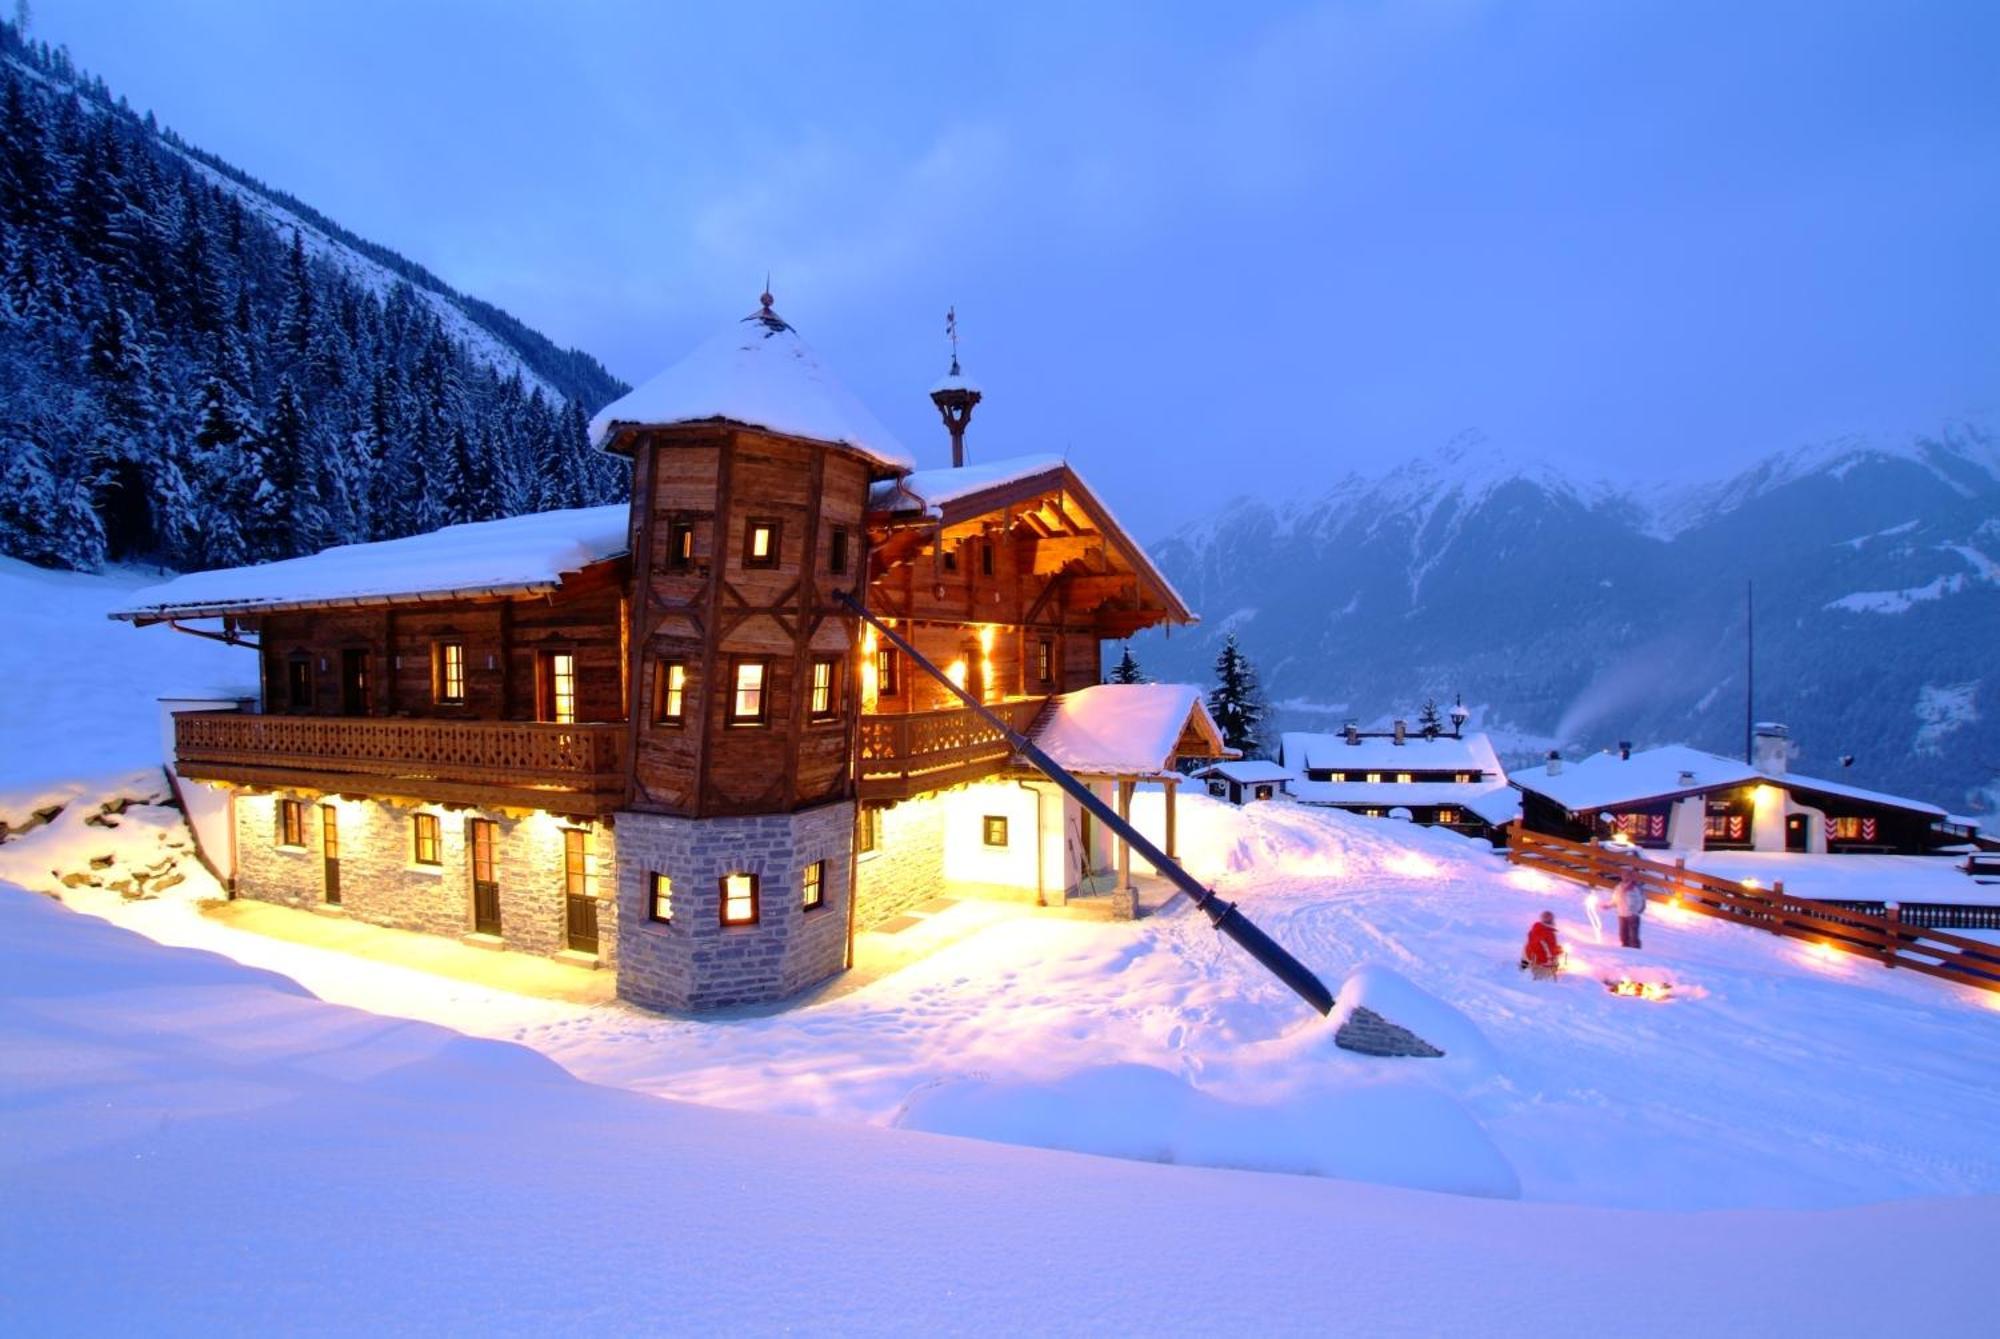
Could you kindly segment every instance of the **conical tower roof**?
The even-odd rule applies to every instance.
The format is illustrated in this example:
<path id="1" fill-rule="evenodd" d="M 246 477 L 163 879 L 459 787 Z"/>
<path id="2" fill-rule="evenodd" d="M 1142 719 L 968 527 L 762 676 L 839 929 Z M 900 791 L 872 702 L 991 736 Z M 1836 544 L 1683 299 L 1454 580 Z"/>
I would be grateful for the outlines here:
<path id="1" fill-rule="evenodd" d="M 697 347 L 691 354 L 600 411 L 590 423 L 593 444 L 607 447 L 620 429 L 711 422 L 728 422 L 798 437 L 847 446 L 894 470 L 914 469 L 915 459 L 855 397 L 834 378 L 807 343 L 772 309 L 770 293 L 763 294 L 760 309 Z"/>

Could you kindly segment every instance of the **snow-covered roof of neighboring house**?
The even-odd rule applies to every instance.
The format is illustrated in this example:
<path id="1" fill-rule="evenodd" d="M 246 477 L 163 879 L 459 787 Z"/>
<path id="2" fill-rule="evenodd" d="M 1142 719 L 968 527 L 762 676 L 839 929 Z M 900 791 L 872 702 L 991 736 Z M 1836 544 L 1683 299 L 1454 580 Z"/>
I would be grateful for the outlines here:
<path id="1" fill-rule="evenodd" d="M 692 353 L 596 413 L 590 426 L 591 441 L 602 448 L 611 445 L 620 429 L 712 422 L 730 422 L 796 437 L 848 446 L 889 469 L 914 469 L 915 459 L 865 406 L 837 381 L 796 331 L 767 305 L 697 347 Z"/>
<path id="2" fill-rule="evenodd" d="M 1763 779 L 1763 774 L 1749 764 L 1683 745 L 1669 745 L 1636 751 L 1628 759 L 1615 752 L 1600 753 L 1564 766 L 1555 776 L 1540 768 L 1518 770 L 1510 779 L 1522 789 L 1540 794 L 1574 812 L 1597 810 L 1610 806 L 1735 786 Z"/>
<path id="3" fill-rule="evenodd" d="M 1226 752 L 1219 730 L 1204 704 L 1201 689 L 1190 684 L 1098 684 L 1055 698 L 1031 731 L 1031 740 L 1059 764 L 1072 772 L 1105 775 L 1148 776 L 1169 773 L 1178 756 L 1216 756 Z M 1197 737 L 1199 752 L 1181 745 L 1191 732 Z"/>
<path id="4" fill-rule="evenodd" d="M 1200 779 L 1219 778 L 1241 784 L 1289 783 L 1297 780 L 1292 772 L 1278 763 L 1261 759 L 1228 760 L 1210 766 L 1193 774 Z"/>
<path id="5" fill-rule="evenodd" d="M 1155 589 L 1176 621 L 1196 622 L 1191 607 L 1147 553 L 1062 456 L 1047 454 L 1035 454 L 958 467 L 944 467 L 917 471 L 873 484 L 867 506 L 872 519 L 921 518 L 949 525 L 997 511 L 1006 506 L 1060 490 L 1074 502 L 1138 576 Z"/>
<path id="6" fill-rule="evenodd" d="M 383 603 L 500 594 L 537 594 L 555 590 L 565 574 L 626 553 L 629 506 L 620 503 L 590 508 L 551 511 L 486 522 L 463 524 L 400 539 L 334 547 L 311 555 L 258 565 L 185 574 L 162 584 L 134 592 L 127 607 L 111 616 L 140 622 L 176 617 L 198 617 L 343 604 Z"/>
<path id="7" fill-rule="evenodd" d="M 1491 825 L 1498 826 L 1517 821 L 1520 817 L 1521 805 L 1519 792 L 1509 785 L 1502 784 L 1468 797 L 1464 801 L 1465 806 Z"/>
<path id="8" fill-rule="evenodd" d="M 1946 811 L 1930 803 L 1794 773 L 1770 773 L 1746 763 L 1687 746 L 1671 745 L 1634 752 L 1628 760 L 1615 753 L 1600 753 L 1565 767 L 1557 776 L 1540 769 L 1518 771 L 1511 780 L 1520 788 L 1543 795 L 1572 812 L 1596 811 L 1610 806 L 1696 794 L 1753 783 L 1765 783 L 1943 818 Z"/>
<path id="9" fill-rule="evenodd" d="M 1923 813 L 1938 818 L 1949 818 L 1946 811 L 1938 806 L 1922 801 L 1793 773 L 1770 775 L 1771 782 L 1794 788 L 1827 794 L 1879 805 Z M 1976 824 L 1977 820 L 1964 820 Z"/>
<path id="10" fill-rule="evenodd" d="M 1286 765 L 1302 774 L 1309 769 L 1395 773 L 1401 771 L 1459 771 L 1484 773 L 1488 779 L 1505 781 L 1505 774 L 1487 734 L 1477 732 L 1458 737 L 1443 734 L 1431 739 L 1419 733 L 1407 733 L 1404 744 L 1397 744 L 1392 737 L 1362 735 L 1351 745 L 1342 733 L 1286 732 L 1281 737 L 1281 755 Z"/>

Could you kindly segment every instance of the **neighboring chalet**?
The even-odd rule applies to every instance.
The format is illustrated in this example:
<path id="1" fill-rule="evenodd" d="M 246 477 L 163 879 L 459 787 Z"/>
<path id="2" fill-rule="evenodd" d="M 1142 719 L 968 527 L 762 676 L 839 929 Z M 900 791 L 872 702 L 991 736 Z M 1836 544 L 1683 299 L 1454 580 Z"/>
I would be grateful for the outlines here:
<path id="1" fill-rule="evenodd" d="M 1340 734 L 1288 732 L 1281 736 L 1280 760 L 1297 778 L 1290 789 L 1297 800 L 1372 817 L 1396 817 L 1498 842 L 1504 841 L 1506 828 L 1518 815 L 1518 800 L 1488 738 L 1484 733 L 1462 734 L 1463 717 L 1454 711 L 1454 729 L 1448 733 L 1413 732 L 1399 719 L 1388 732 L 1364 732 L 1351 725 Z"/>
<path id="2" fill-rule="evenodd" d="M 141 623 L 221 618 L 222 636 L 256 646 L 263 673 L 258 713 L 177 713 L 177 772 L 227 792 L 236 894 L 616 968 L 620 996 L 649 1007 L 700 1008 L 782 998 L 850 966 L 854 933 L 953 889 L 1056 903 L 1126 865 L 1121 843 L 1014 756 L 1002 737 L 864 627 L 839 597 L 859 597 L 992 710 L 1080 769 L 1109 801 L 1126 804 L 1140 779 L 1178 780 L 1181 763 L 1226 755 L 1194 689 L 1098 685 L 1101 642 L 1193 618 L 1180 597 L 1072 468 L 1055 456 L 964 466 L 962 432 L 979 393 L 957 371 L 932 393 L 953 437 L 955 468 L 923 470 L 833 379 L 766 297 L 761 309 L 596 416 L 596 444 L 633 462 L 632 503 L 461 526 L 257 567 L 186 575 L 138 595 L 120 617 Z"/>
<path id="3" fill-rule="evenodd" d="M 1240 759 L 1215 764 L 1194 773 L 1194 779 L 1205 782 L 1209 794 L 1238 806 L 1257 801 L 1269 801 L 1288 794 L 1294 779 L 1293 773 L 1281 764 L 1261 759 Z"/>
<path id="4" fill-rule="evenodd" d="M 1927 803 L 1788 772 L 1789 742 L 1784 726 L 1765 724 L 1755 728 L 1755 764 L 1676 744 L 1634 752 L 1628 744 L 1569 765 L 1552 752 L 1544 771 L 1517 772 L 1511 780 L 1522 796 L 1522 825 L 1528 830 L 1582 842 L 1620 837 L 1637 846 L 1658 850 L 1924 854 L 1966 840 L 1964 828 L 1954 826 L 1942 809 Z"/>

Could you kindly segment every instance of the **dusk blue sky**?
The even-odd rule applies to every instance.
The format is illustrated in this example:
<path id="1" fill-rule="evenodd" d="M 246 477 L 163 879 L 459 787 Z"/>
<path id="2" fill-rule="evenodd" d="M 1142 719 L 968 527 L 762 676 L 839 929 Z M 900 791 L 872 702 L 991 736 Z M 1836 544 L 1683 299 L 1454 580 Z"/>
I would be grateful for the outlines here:
<path id="1" fill-rule="evenodd" d="M 943 311 L 957 304 L 968 371 L 988 390 L 970 434 L 974 458 L 1065 449 L 1147 537 L 1243 491 L 1279 496 L 1317 488 L 1351 465 L 1378 467 L 1476 427 L 1502 449 L 1616 477 L 1725 470 L 1769 450 L 1856 430 L 1903 434 L 1994 409 L 2000 388 L 2000 5 L 1919 3 L 1139 5 L 742 4 L 196 3 L 35 0 L 33 30 L 188 138 L 638 381 L 751 307 L 768 268 L 781 310 L 923 459 L 940 460 L 947 442 L 923 393 L 944 369 Z"/>

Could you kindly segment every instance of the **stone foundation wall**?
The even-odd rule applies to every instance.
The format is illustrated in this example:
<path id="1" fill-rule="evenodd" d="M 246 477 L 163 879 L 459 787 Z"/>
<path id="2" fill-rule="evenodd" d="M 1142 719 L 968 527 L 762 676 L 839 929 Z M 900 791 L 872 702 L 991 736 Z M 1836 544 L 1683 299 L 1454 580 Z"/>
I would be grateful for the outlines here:
<path id="1" fill-rule="evenodd" d="M 941 796 L 928 796 L 901 803 L 881 811 L 878 850 L 861 856 L 857 863 L 857 929 L 869 929 L 943 893 L 948 809 Z"/>
<path id="2" fill-rule="evenodd" d="M 844 802 L 793 814 L 694 820 L 634 812 L 618 813 L 619 997 L 646 1008 L 698 1010 L 783 999 L 844 970 L 854 805 Z M 731 873 L 753 873 L 758 879 L 758 921 L 752 925 L 723 925 L 721 879 Z M 802 906 L 802 871 L 815 861 L 824 861 L 823 905 L 809 911 Z M 663 923 L 651 918 L 652 877 L 664 873 L 672 885 L 671 919 Z"/>
<path id="3" fill-rule="evenodd" d="M 458 938 L 473 931 L 473 906 L 467 820 L 480 817 L 496 822 L 494 854 L 501 913 L 501 942 L 508 949 L 549 957 L 567 947 L 563 829 L 576 825 L 543 812 L 517 819 L 477 810 L 447 811 L 430 806 L 403 806 L 374 801 L 333 800 L 339 827 L 341 914 L 373 924 Z M 304 848 L 278 845 L 277 795 L 237 796 L 237 895 L 309 910 L 326 907 L 320 798 L 307 801 Z M 613 832 L 601 823 L 585 828 L 597 876 L 600 961 L 615 964 L 618 908 L 609 895 L 616 843 Z M 411 815 L 420 811 L 439 817 L 441 862 L 435 867 L 415 864 Z"/>

